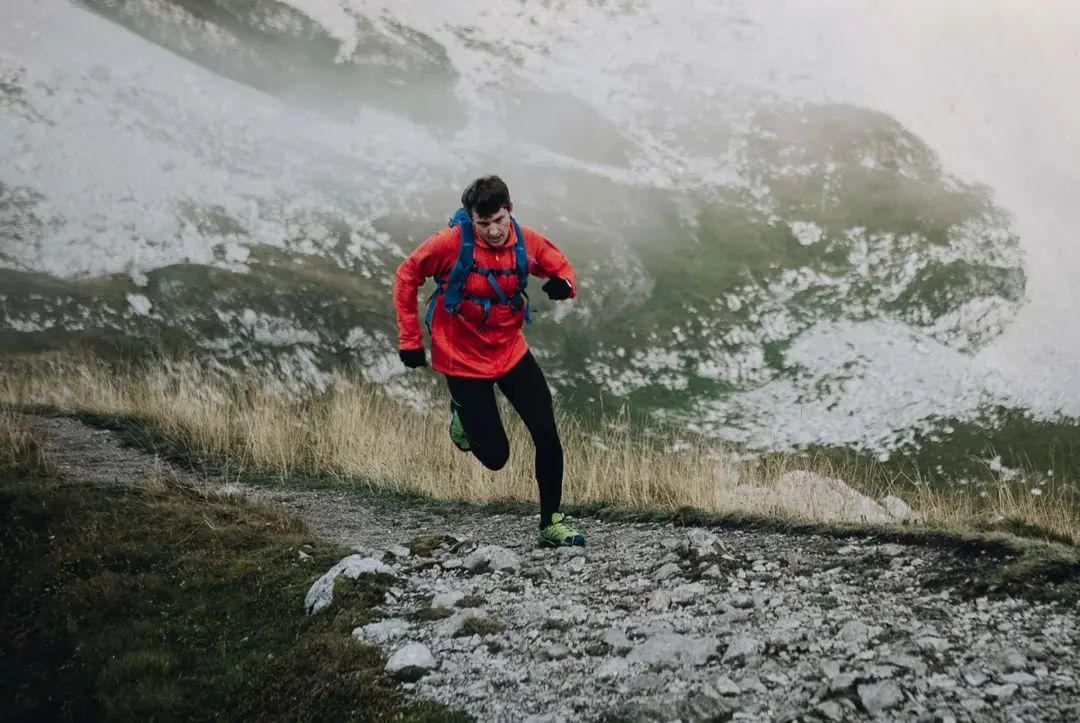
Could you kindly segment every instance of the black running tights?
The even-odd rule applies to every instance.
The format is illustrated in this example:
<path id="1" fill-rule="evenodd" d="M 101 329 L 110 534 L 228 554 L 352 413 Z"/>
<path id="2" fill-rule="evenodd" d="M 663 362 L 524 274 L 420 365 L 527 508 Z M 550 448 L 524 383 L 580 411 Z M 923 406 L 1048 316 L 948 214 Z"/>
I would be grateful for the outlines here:
<path id="1" fill-rule="evenodd" d="M 487 469 L 498 470 L 505 466 L 509 457 L 509 444 L 497 407 L 494 390 L 496 384 L 527 426 L 535 447 L 535 471 L 539 489 L 542 528 L 550 523 L 552 514 L 558 510 L 561 502 L 563 467 L 563 452 L 554 417 L 551 394 L 545 378 L 530 351 L 502 377 L 486 379 L 446 376 L 452 404 L 456 409 L 469 440 L 471 452 Z"/>

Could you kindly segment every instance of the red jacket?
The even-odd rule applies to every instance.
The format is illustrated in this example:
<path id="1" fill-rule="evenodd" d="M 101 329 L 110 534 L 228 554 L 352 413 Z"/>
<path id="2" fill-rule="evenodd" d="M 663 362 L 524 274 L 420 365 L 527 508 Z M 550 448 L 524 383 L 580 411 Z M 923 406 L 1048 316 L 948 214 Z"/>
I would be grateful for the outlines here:
<path id="1" fill-rule="evenodd" d="M 437 299 L 431 326 L 431 363 L 435 370 L 448 375 L 477 378 L 492 378 L 504 375 L 524 356 L 528 348 L 522 329 L 525 314 L 499 302 L 492 305 L 486 322 L 480 304 L 467 300 L 462 302 L 460 315 L 452 315 L 446 312 L 441 294 Z M 455 226 L 436 233 L 423 242 L 398 268 L 395 275 L 394 296 L 399 334 L 399 348 L 403 350 L 419 349 L 423 346 L 417 306 L 418 289 L 435 274 L 446 277 L 458 259 L 461 227 Z M 544 278 L 558 276 L 571 283 L 571 296 L 576 295 L 576 278 L 571 264 L 556 246 L 536 231 L 522 226 L 530 274 Z M 515 249 L 516 235 L 512 225 L 508 240 L 500 248 L 492 248 L 476 233 L 474 261 L 478 266 L 496 269 L 516 269 Z M 472 272 L 466 279 L 464 291 L 470 296 L 498 299 L 486 276 Z M 515 274 L 496 276 L 507 298 L 515 294 L 518 282 Z"/>

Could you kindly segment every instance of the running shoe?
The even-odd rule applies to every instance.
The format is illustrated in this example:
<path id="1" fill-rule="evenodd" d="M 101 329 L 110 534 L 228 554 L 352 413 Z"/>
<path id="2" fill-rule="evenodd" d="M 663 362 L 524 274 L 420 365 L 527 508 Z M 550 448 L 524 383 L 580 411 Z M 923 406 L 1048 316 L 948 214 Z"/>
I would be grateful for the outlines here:
<path id="1" fill-rule="evenodd" d="M 449 433 L 452 443 L 460 450 L 466 452 L 470 450 L 470 444 L 456 409 L 453 404 L 451 407 L 451 417 L 449 425 Z"/>
<path id="2" fill-rule="evenodd" d="M 564 546 L 584 546 L 586 542 L 584 536 L 564 522 L 565 516 L 561 513 L 553 513 L 550 524 L 539 531 L 540 544 L 555 547 Z"/>

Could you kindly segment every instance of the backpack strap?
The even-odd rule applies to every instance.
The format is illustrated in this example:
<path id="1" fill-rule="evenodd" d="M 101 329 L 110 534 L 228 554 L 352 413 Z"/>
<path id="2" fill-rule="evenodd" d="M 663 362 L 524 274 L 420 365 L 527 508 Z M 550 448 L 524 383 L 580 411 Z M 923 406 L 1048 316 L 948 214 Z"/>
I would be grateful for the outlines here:
<path id="1" fill-rule="evenodd" d="M 449 222 L 449 227 L 460 226 L 461 241 L 457 260 L 451 270 L 443 292 L 443 302 L 446 310 L 452 314 L 457 313 L 464 298 L 464 286 L 469 273 L 473 270 L 475 241 L 474 229 L 471 217 L 466 209 L 460 208 Z"/>
<path id="2" fill-rule="evenodd" d="M 512 216 L 511 219 L 516 236 L 515 252 L 517 276 L 516 309 L 523 309 L 526 324 L 531 325 L 532 321 L 529 301 L 527 293 L 527 284 L 529 273 L 529 262 L 524 235 L 516 220 Z"/>

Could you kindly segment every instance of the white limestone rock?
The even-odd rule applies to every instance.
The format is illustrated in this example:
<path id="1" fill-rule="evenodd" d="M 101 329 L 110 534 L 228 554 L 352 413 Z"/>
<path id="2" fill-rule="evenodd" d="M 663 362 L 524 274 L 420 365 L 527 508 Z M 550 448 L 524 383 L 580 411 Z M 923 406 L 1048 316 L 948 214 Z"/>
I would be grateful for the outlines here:
<path id="1" fill-rule="evenodd" d="M 399 618 L 392 618 L 356 628 L 352 634 L 355 639 L 361 642 L 383 644 L 406 634 L 411 626 L 407 621 Z"/>
<path id="2" fill-rule="evenodd" d="M 650 666 L 664 668 L 686 663 L 697 666 L 703 665 L 716 650 L 716 644 L 713 640 L 674 633 L 661 633 L 650 637 L 631 651 L 627 657 L 628 662 L 639 662 Z"/>
<path id="3" fill-rule="evenodd" d="M 414 642 L 406 645 L 395 652 L 388 660 L 385 669 L 388 674 L 400 680 L 411 682 L 416 681 L 435 668 L 437 663 L 429 649 L 424 644 Z"/>
<path id="4" fill-rule="evenodd" d="M 340 576 L 355 580 L 362 575 L 371 574 L 384 574 L 396 576 L 396 572 L 393 568 L 378 560 L 357 554 L 348 556 L 333 566 L 311 586 L 305 598 L 304 609 L 309 614 L 316 613 L 329 606 L 333 599 L 333 588 L 335 580 Z"/>
<path id="5" fill-rule="evenodd" d="M 463 563 L 464 568 L 474 573 L 479 573 L 492 571 L 497 572 L 517 572 L 521 566 L 520 560 L 516 554 L 507 548 L 495 545 L 487 545 L 477 549 L 466 557 Z"/>

